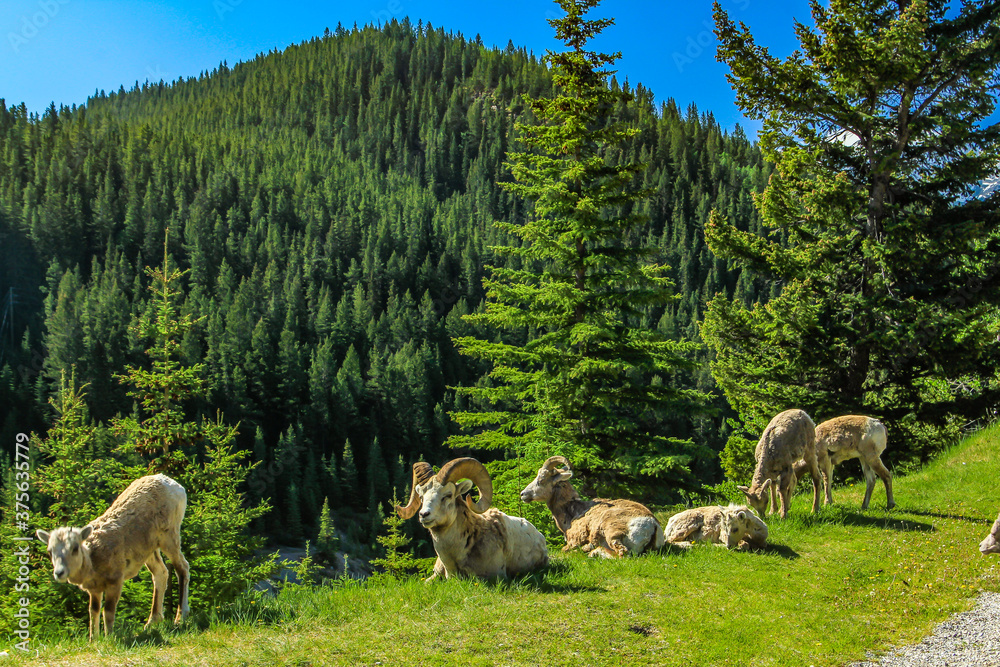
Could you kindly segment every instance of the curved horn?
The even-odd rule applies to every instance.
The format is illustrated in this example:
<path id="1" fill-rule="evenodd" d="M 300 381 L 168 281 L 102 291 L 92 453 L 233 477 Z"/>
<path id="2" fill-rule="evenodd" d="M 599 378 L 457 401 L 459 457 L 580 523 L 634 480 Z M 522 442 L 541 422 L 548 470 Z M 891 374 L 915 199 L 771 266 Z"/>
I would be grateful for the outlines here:
<path id="1" fill-rule="evenodd" d="M 552 470 L 556 468 L 556 463 L 567 469 L 571 469 L 571 466 L 567 458 L 563 456 L 552 456 L 547 459 L 543 465 L 543 469 Z"/>
<path id="2" fill-rule="evenodd" d="M 480 500 L 474 504 L 469 497 L 466 502 L 470 508 L 478 514 L 487 510 L 490 506 L 493 494 L 492 483 L 488 472 L 482 463 L 472 457 L 465 457 L 452 460 L 443 466 L 437 475 L 437 480 L 442 484 L 455 480 L 466 478 L 471 480 L 480 491 Z"/>
<path id="3" fill-rule="evenodd" d="M 396 506 L 396 510 L 403 519 L 409 519 L 415 514 L 421 505 L 421 500 L 417 492 L 417 486 L 424 483 L 433 476 L 433 470 L 429 463 L 423 462 L 418 462 L 413 464 L 413 470 L 412 489 L 408 505 L 406 507 Z"/>

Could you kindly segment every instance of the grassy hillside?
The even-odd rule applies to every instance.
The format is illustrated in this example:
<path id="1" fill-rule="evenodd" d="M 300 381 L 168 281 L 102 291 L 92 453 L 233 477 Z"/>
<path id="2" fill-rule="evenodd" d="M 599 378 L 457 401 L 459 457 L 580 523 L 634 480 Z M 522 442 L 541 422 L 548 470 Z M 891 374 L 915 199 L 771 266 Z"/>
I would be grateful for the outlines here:
<path id="1" fill-rule="evenodd" d="M 514 583 L 450 581 L 428 585 L 415 581 L 378 586 L 350 583 L 247 600 L 237 610 L 221 611 L 198 627 L 136 635 L 140 627 L 124 625 L 118 638 L 89 646 L 79 638 L 38 647 L 44 663 L 56 665 L 164 665 L 487 664 L 840 665 L 891 645 L 915 642 L 948 615 L 971 607 L 979 590 L 1000 591 L 1000 559 L 983 557 L 976 550 L 1000 504 L 996 481 L 1000 476 L 1000 426 L 970 436 L 920 472 L 895 481 L 898 508 L 887 514 L 880 485 L 867 512 L 859 511 L 863 484 L 834 489 L 837 505 L 810 516 L 807 495 L 798 493 L 788 521 L 771 521 L 771 547 L 765 552 L 732 552 L 708 546 L 617 562 L 597 561 L 578 554 L 555 553 L 547 571 Z"/>

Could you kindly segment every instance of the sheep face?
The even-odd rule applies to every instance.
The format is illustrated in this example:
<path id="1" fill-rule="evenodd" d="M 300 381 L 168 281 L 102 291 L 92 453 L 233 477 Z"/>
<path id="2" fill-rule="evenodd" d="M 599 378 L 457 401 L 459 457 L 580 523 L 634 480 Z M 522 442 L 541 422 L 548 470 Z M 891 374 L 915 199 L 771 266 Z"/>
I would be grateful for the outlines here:
<path id="1" fill-rule="evenodd" d="M 765 547 L 768 534 L 768 528 L 762 520 L 747 509 L 741 509 L 732 514 L 730 520 L 728 546 L 733 547 L 738 545 L 741 541 L 745 541 L 751 545 L 758 547 Z"/>
<path id="2" fill-rule="evenodd" d="M 523 502 L 530 502 L 534 501 L 547 502 L 552 496 L 555 486 L 560 482 L 568 480 L 572 477 L 572 471 L 564 469 L 550 469 L 543 467 L 538 473 L 535 479 L 520 492 L 520 497 Z"/>
<path id="3" fill-rule="evenodd" d="M 457 483 L 449 482 L 441 484 L 435 477 L 416 487 L 416 491 L 421 499 L 421 508 L 418 515 L 418 519 L 421 525 L 428 529 L 439 528 L 445 528 L 453 524 L 456 519 L 458 511 L 458 505 L 463 495 L 471 490 L 473 482 L 469 480 L 463 480 Z"/>
<path id="4" fill-rule="evenodd" d="M 749 487 L 743 486 L 736 487 L 744 493 L 748 503 L 753 509 L 759 517 L 764 517 L 766 512 L 769 501 L 769 490 L 772 483 L 772 479 L 767 479 L 757 491 L 752 491 Z"/>
<path id="5" fill-rule="evenodd" d="M 42 530 L 35 531 L 37 538 L 47 545 L 53 566 L 53 577 L 57 582 L 64 583 L 79 572 L 83 566 L 84 559 L 83 548 L 83 542 L 91 535 L 92 527 L 87 526 L 81 529 L 66 527 L 56 529 L 50 533 Z"/>
<path id="6" fill-rule="evenodd" d="M 992 527 L 991 531 L 981 543 L 979 547 L 982 554 L 1000 554 L 1000 515 Z"/>

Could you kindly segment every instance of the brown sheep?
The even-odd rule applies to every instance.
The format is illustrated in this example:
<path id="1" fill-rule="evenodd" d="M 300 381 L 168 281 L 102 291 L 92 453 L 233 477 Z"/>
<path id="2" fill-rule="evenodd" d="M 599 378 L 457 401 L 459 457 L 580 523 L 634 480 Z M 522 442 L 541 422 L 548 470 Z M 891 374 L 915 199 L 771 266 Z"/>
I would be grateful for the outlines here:
<path id="1" fill-rule="evenodd" d="M 769 422 L 756 447 L 755 454 L 757 465 L 750 487 L 742 486 L 737 487 L 744 493 L 750 506 L 763 518 L 768 505 L 769 491 L 773 514 L 777 500 L 774 494 L 780 495 L 780 516 L 785 519 L 790 505 L 790 498 L 797 480 L 793 467 L 796 460 L 803 459 L 813 481 L 813 512 L 819 511 L 820 495 L 820 475 L 815 446 L 815 425 L 807 413 L 797 408 L 780 412 Z"/>
<path id="2" fill-rule="evenodd" d="M 862 504 L 862 510 L 868 509 L 877 476 L 882 479 L 887 495 L 887 509 L 892 509 L 895 505 L 892 488 L 892 477 L 880 458 L 886 447 L 887 435 L 885 426 L 874 418 L 856 415 L 847 415 L 825 421 L 816 427 L 816 451 L 818 464 L 824 479 L 826 505 L 833 503 L 831 488 L 833 469 L 835 465 L 852 458 L 859 458 L 866 481 L 866 491 Z M 806 461 L 798 461 L 794 468 L 796 475 L 801 476 L 807 469 Z"/>
<path id="3" fill-rule="evenodd" d="M 509 516 L 497 509 L 489 507 L 492 499 L 492 483 L 484 465 L 474 458 L 458 458 L 444 465 L 436 476 L 428 463 L 420 462 L 414 464 L 411 496 L 407 506 L 395 508 L 402 518 L 408 519 L 419 511 L 419 523 L 430 531 L 437 558 L 429 582 L 439 576 L 505 577 L 523 573 L 547 565 L 548 553 L 544 536 L 526 519 Z M 480 500 L 474 503 L 468 497 L 463 501 L 462 496 L 470 491 L 474 485 L 480 490 Z"/>
<path id="4" fill-rule="evenodd" d="M 561 456 L 553 456 L 543 464 L 536 477 L 520 494 L 523 502 L 539 501 L 546 503 L 552 513 L 558 528 L 565 536 L 567 542 L 562 551 L 580 547 L 592 556 L 622 557 L 628 554 L 637 555 L 651 548 L 661 548 L 664 543 L 662 528 L 649 509 L 635 501 L 598 499 L 583 501 L 568 480 L 573 476 L 568 460 Z"/>
<path id="5" fill-rule="evenodd" d="M 664 531 L 666 541 L 688 547 L 691 543 L 702 541 L 718 544 L 731 548 L 738 546 L 742 543 L 761 548 L 765 546 L 768 535 L 767 525 L 751 511 L 749 507 L 730 504 L 728 507 L 718 506 L 710 506 L 691 509 L 683 511 L 670 518 Z"/>
<path id="6" fill-rule="evenodd" d="M 47 544 L 53 567 L 55 581 L 74 583 L 89 594 L 89 637 L 91 641 L 100 631 L 99 614 L 103 595 L 105 637 L 111 633 L 124 580 L 134 577 L 145 563 L 153 578 L 153 603 L 146 627 L 163 619 L 163 600 L 168 578 L 168 571 L 160 555 L 161 548 L 174 564 L 180 586 L 179 603 L 174 623 L 180 623 L 188 615 L 189 564 L 181 552 L 180 527 L 186 507 L 186 492 L 180 484 L 165 475 L 159 474 L 140 478 L 132 482 L 106 512 L 83 528 L 61 527 L 49 532 L 42 530 L 35 531 L 38 539 Z"/>

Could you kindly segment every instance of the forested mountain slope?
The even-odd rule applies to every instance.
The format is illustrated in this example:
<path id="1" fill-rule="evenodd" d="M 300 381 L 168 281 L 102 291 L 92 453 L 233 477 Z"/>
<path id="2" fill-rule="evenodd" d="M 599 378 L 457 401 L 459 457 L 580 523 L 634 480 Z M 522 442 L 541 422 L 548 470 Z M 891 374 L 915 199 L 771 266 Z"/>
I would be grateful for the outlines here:
<path id="1" fill-rule="evenodd" d="M 17 431 L 43 430 L 50 417 L 45 402 L 61 370 L 75 365 L 78 384 L 87 383 L 91 417 L 102 422 L 134 408 L 115 376 L 128 364 L 149 363 L 128 324 L 150 306 L 143 266 L 160 264 L 165 230 L 169 228 L 169 251 L 187 274 L 185 312 L 204 319 L 183 342 L 184 358 L 207 363 L 210 399 L 192 408 L 192 417 L 222 410 L 228 422 L 240 422 L 242 444 L 268 465 L 251 486 L 252 495 L 273 498 L 267 531 L 296 538 L 314 526 L 323 500 L 364 510 L 404 489 L 409 461 L 444 461 L 443 440 L 454 428 L 445 416 L 456 400 L 449 386 L 475 382 L 484 370 L 455 352 L 450 338 L 470 331 L 460 317 L 481 307 L 483 265 L 497 262 L 488 248 L 500 239 L 492 221 L 521 219 L 525 206 L 496 185 L 511 177 L 503 165 L 507 151 L 518 143 L 513 123 L 527 112 L 520 96 L 548 94 L 551 77 L 535 56 L 511 45 L 501 51 L 429 25 L 394 21 L 380 28 L 338 29 L 320 38 L 194 78 L 98 93 L 80 108 L 51 108 L 40 116 L 0 103 L 0 288 L 5 316 L 0 334 L 0 439 L 7 448 Z M 671 100 L 656 108 L 651 92 L 637 84 L 633 102 L 614 113 L 640 130 L 624 155 L 607 155 L 609 161 L 638 159 L 649 164 L 644 183 L 657 193 L 641 205 L 650 222 L 645 232 L 662 250 L 661 260 L 673 266 L 681 299 L 665 311 L 648 311 L 645 323 L 676 337 L 693 339 L 705 299 L 720 290 L 750 301 L 767 296 L 768 285 L 754 283 L 709 253 L 700 230 L 713 206 L 746 229 L 761 231 L 751 195 L 764 187 L 771 169 L 742 132 L 724 133 L 710 114 L 679 110 Z M 720 420 L 695 422 L 678 417 L 678 435 L 721 448 Z M 676 381 L 710 389 L 708 370 Z M 707 482 L 718 472 L 708 457 L 693 468 Z"/>

